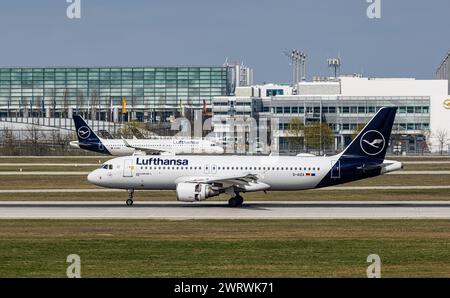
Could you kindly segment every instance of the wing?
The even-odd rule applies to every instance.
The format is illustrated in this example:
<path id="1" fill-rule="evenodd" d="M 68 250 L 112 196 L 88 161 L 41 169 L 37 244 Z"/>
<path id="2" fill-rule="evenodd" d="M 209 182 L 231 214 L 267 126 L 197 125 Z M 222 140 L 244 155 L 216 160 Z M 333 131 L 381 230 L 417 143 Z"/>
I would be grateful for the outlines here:
<path id="1" fill-rule="evenodd" d="M 184 182 L 210 183 L 208 184 L 217 183 L 238 184 L 247 184 L 251 182 L 255 182 L 259 179 L 256 175 L 252 174 L 248 174 L 244 176 L 240 176 L 218 177 L 201 177 L 188 179 L 188 180 Z"/>
<path id="2" fill-rule="evenodd" d="M 217 177 L 184 177 L 180 179 L 177 183 L 182 182 L 199 183 L 203 183 L 212 185 L 218 188 L 223 189 L 233 187 L 237 190 L 242 191 L 260 191 L 269 189 L 270 185 L 267 184 L 260 181 L 258 176 L 254 174 L 246 174 L 248 175 L 239 176 Z"/>
<path id="3" fill-rule="evenodd" d="M 122 138 L 122 140 L 124 143 L 126 147 L 131 148 L 148 153 L 153 154 L 158 154 L 167 153 L 171 153 L 168 151 L 151 148 L 147 148 L 135 146 L 130 145 L 127 141 L 126 139 Z"/>

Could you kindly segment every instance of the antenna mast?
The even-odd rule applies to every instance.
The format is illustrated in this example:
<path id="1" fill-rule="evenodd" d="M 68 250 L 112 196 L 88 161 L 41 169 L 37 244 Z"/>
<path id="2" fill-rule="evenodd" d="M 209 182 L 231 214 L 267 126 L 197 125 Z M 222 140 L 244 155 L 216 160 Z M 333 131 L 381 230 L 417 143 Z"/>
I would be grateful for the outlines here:
<path id="1" fill-rule="evenodd" d="M 339 72 L 341 64 L 341 62 L 340 58 L 331 58 L 327 59 L 328 68 L 334 68 L 334 76 L 336 79 Z"/>
<path id="2" fill-rule="evenodd" d="M 299 81 L 305 81 L 306 79 L 306 59 L 307 55 L 299 50 L 297 49 L 291 49 L 293 50 L 283 52 L 285 56 L 286 56 L 290 59 L 292 67 L 292 86 L 294 89 L 294 93 L 296 90 L 296 86 Z"/>

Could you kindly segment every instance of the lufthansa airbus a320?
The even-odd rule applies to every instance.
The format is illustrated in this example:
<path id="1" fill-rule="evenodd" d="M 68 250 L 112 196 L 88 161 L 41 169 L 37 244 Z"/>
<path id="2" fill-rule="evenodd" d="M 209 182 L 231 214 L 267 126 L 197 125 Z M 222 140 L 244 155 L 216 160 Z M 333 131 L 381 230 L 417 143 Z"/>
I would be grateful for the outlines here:
<path id="1" fill-rule="evenodd" d="M 120 156 L 128 156 L 134 154 L 164 154 L 168 155 L 183 154 L 224 154 L 224 149 L 213 142 L 199 138 L 182 138 L 176 137 L 172 138 L 140 139 L 105 139 L 101 138 L 94 132 L 80 115 L 73 115 L 73 119 L 75 124 L 78 141 L 74 141 L 70 142 L 70 146 L 72 147 L 109 155 Z"/>
<path id="2" fill-rule="evenodd" d="M 319 156 L 315 157 L 295 156 L 190 156 L 185 155 L 169 156 L 133 156 L 121 157 L 110 160 L 88 175 L 88 181 L 99 186 L 111 188 L 126 189 L 128 193 L 127 205 L 133 205 L 133 194 L 135 190 L 176 190 L 178 201 L 196 202 L 225 193 L 230 197 L 228 202 L 230 206 L 235 207 L 241 206 L 244 200 L 242 194 L 248 192 L 276 190 L 302 190 L 326 187 L 377 176 L 389 172 L 401 169 L 403 164 L 396 161 L 386 160 L 385 156 L 397 108 L 391 107 L 386 107 L 380 109 L 342 153 L 332 156 Z"/>

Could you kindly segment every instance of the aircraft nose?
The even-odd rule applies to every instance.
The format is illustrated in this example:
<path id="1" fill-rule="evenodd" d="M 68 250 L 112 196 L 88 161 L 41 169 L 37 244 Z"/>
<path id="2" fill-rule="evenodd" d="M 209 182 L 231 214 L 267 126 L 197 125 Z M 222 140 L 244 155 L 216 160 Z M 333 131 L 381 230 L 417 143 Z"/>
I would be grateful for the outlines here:
<path id="1" fill-rule="evenodd" d="M 99 184 L 101 181 L 101 177 L 98 172 L 99 171 L 96 170 L 92 171 L 92 172 L 88 174 L 87 179 L 90 183 L 95 184 Z"/>

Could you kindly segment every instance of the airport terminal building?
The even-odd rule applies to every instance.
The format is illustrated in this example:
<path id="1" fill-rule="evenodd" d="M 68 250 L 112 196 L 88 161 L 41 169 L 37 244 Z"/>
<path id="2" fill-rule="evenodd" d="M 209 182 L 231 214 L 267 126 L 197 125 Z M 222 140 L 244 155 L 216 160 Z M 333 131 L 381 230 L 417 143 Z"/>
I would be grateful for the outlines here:
<path id="1" fill-rule="evenodd" d="M 262 119 L 278 119 L 278 138 L 280 152 L 288 152 L 293 150 L 289 143 L 293 137 L 289 131 L 289 124 L 292 118 L 299 118 L 304 125 L 315 123 L 326 123 L 334 133 L 334 144 L 332 150 L 339 151 L 349 144 L 356 129 L 367 122 L 381 106 L 398 106 L 398 111 L 391 140 L 390 152 L 421 154 L 430 151 L 436 151 L 438 147 L 437 140 L 433 138 L 433 132 L 447 129 L 450 133 L 450 110 L 445 107 L 444 102 L 448 98 L 447 81 L 443 80 L 419 80 L 407 78 L 369 78 L 349 76 L 343 76 L 338 78 L 316 78 L 311 82 L 301 82 L 294 88 L 298 91 L 294 94 L 292 86 L 268 84 L 270 85 L 242 87 L 236 89 L 236 96 L 215 97 L 213 101 L 213 120 L 216 132 L 220 137 L 228 132 L 230 128 L 226 120 L 231 117 Z M 431 142 L 426 141 L 429 136 Z"/>
<path id="2" fill-rule="evenodd" d="M 11 125 L 18 130 L 27 129 L 19 123 L 36 124 L 40 127 L 73 129 L 71 115 L 76 112 L 90 120 L 95 129 L 110 130 L 120 123 L 134 120 L 144 122 L 169 124 L 176 117 L 183 116 L 185 109 L 207 110 L 204 116 L 211 117 L 215 135 L 221 140 L 229 130 L 227 119 L 233 118 L 274 119 L 278 120 L 277 142 L 281 152 L 292 152 L 292 136 L 288 133 L 290 120 L 297 117 L 306 125 L 313 123 L 325 123 L 332 129 L 334 137 L 333 150 L 340 151 L 349 143 L 356 128 L 367 121 L 381 106 L 395 106 L 399 108 L 394 127 L 395 144 L 391 144 L 390 150 L 405 153 L 421 153 L 437 150 L 436 131 L 447 131 L 450 139 L 450 99 L 447 79 L 421 80 L 406 78 L 366 78 L 358 76 L 341 76 L 337 78 L 317 77 L 310 82 L 302 81 L 293 86 L 275 84 L 253 85 L 253 70 L 241 64 L 216 66 L 109 67 L 46 67 L 42 68 L 24 67 L 0 67 L 0 125 Z"/>
<path id="3" fill-rule="evenodd" d="M 51 118 L 70 117 L 74 111 L 81 113 L 92 119 L 98 119 L 116 122 L 124 120 L 136 120 L 148 122 L 166 121 L 184 107 L 202 108 L 204 104 L 210 107 L 212 99 L 217 96 L 224 96 L 233 94 L 235 87 L 240 85 L 251 84 L 251 70 L 241 65 L 224 65 L 226 66 L 148 67 L 47 67 L 40 68 L 26 67 L 6 67 L 0 68 L 0 117 L 14 117 L 19 118 L 38 117 Z M 241 74 L 246 72 L 250 73 L 246 76 Z"/>

